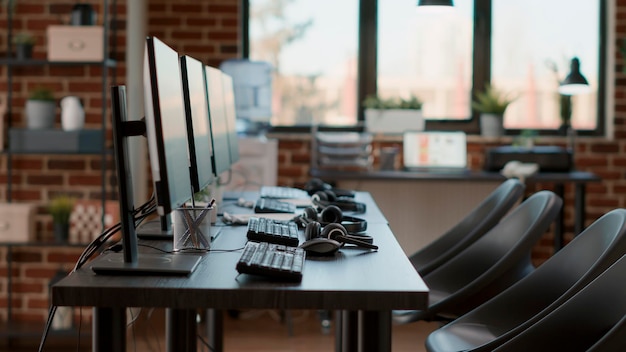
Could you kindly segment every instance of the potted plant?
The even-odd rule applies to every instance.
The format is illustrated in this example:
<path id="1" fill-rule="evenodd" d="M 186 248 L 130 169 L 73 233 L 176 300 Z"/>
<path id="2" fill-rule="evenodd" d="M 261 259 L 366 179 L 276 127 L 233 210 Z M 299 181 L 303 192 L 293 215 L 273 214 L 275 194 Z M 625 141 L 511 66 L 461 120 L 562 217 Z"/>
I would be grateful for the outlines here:
<path id="1" fill-rule="evenodd" d="M 504 134 L 503 120 L 504 114 L 509 104 L 516 99 L 505 94 L 488 84 L 483 91 L 477 93 L 476 98 L 472 103 L 472 108 L 480 113 L 480 123 L 481 135 L 489 137 L 498 137 Z"/>
<path id="2" fill-rule="evenodd" d="M 61 242 L 67 241 L 69 234 L 69 225 L 70 215 L 73 209 L 75 201 L 74 199 L 66 195 L 62 195 L 54 198 L 49 203 L 47 208 L 53 219 L 53 228 L 55 240 Z"/>
<path id="3" fill-rule="evenodd" d="M 13 36 L 13 43 L 15 46 L 15 57 L 19 60 L 29 59 L 32 57 L 33 47 L 35 43 L 35 39 L 30 33 L 26 32 L 21 32 Z"/>
<path id="4" fill-rule="evenodd" d="M 368 97 L 362 102 L 365 109 L 365 124 L 368 131 L 382 133 L 402 133 L 406 130 L 421 130 L 425 127 L 421 109 L 423 104 L 419 98 L 413 95 L 407 99 L 401 98 L 389 98 L 385 99 L 374 95 Z"/>
<path id="5" fill-rule="evenodd" d="M 27 123 L 27 127 L 31 129 L 49 129 L 54 127 L 55 116 L 56 112 L 56 105 L 54 96 L 52 90 L 44 87 L 36 87 L 31 93 L 26 103 L 25 112 L 26 110 Z"/>

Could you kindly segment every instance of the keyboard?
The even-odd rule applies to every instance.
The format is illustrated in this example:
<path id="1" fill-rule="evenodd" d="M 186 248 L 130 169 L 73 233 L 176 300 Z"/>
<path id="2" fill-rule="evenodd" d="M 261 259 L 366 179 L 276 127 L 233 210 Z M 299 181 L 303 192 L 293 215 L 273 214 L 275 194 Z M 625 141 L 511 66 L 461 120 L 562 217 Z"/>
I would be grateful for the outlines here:
<path id="1" fill-rule="evenodd" d="M 256 202 L 254 208 L 254 213 L 295 213 L 297 208 L 295 204 L 270 198 L 259 198 Z"/>
<path id="2" fill-rule="evenodd" d="M 298 230 L 298 224 L 294 221 L 281 221 L 265 218 L 251 217 L 248 222 L 247 229 L 247 236 L 248 240 L 260 242 L 265 242 L 295 247 L 299 245 Z"/>
<path id="3" fill-rule="evenodd" d="M 247 242 L 242 254 L 236 265 L 236 270 L 241 274 L 247 274 L 258 275 L 276 279 L 301 282 L 302 278 L 302 274 L 305 257 L 305 251 L 301 248 L 268 243 L 266 242 Z"/>
<path id="4" fill-rule="evenodd" d="M 262 186 L 260 190 L 260 197 L 263 198 L 286 199 L 309 199 L 310 195 L 305 191 L 299 188 L 276 186 Z"/>

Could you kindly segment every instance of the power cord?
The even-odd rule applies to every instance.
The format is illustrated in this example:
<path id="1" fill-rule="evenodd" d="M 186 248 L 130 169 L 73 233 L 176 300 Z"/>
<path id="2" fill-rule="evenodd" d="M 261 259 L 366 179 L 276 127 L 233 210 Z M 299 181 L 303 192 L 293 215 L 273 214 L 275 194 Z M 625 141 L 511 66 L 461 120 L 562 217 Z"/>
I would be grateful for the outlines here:
<path id="1" fill-rule="evenodd" d="M 118 223 L 103 231 L 98 237 L 88 244 L 79 257 L 74 267 L 68 275 L 72 274 L 82 267 L 104 244 L 108 242 L 113 235 L 120 231 L 121 227 L 121 223 Z M 135 227 L 142 223 L 145 219 L 156 211 L 156 197 L 154 193 L 150 199 L 139 207 L 133 210 L 133 218 L 135 223 Z M 58 307 L 51 304 L 49 308 L 48 317 L 44 329 L 38 350 L 38 352 L 42 352 L 46 342 L 57 308 Z M 79 334 L 79 342 L 80 340 L 80 332 Z"/>

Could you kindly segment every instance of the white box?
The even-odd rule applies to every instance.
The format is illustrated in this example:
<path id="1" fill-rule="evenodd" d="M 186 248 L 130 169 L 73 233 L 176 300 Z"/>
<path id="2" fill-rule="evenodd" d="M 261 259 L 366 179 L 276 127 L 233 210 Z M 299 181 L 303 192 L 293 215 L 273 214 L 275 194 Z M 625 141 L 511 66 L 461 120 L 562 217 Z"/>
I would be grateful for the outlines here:
<path id="1" fill-rule="evenodd" d="M 103 38 L 104 28 L 101 26 L 66 26 L 55 25 L 47 27 L 48 47 L 48 60 L 53 61 L 102 61 L 104 58 Z"/>
<path id="2" fill-rule="evenodd" d="M 36 210 L 36 206 L 34 204 L 12 203 L 0 203 L 0 242 L 26 242 L 35 240 L 35 229 L 34 218 Z"/>

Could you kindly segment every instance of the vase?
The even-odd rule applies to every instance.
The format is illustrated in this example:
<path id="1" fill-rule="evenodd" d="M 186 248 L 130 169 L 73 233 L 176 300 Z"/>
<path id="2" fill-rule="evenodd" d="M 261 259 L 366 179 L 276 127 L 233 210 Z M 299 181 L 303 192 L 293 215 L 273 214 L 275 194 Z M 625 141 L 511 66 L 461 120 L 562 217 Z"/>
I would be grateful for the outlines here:
<path id="1" fill-rule="evenodd" d="M 56 104 L 52 101 L 32 100 L 28 100 L 26 103 L 25 109 L 27 120 L 27 127 L 30 129 L 50 129 L 54 127 L 56 108 Z"/>
<path id="2" fill-rule="evenodd" d="M 33 46 L 32 44 L 28 44 L 20 43 L 21 44 L 16 44 L 15 51 L 15 55 L 16 59 L 21 60 L 29 59 L 32 58 Z"/>
<path id="3" fill-rule="evenodd" d="M 78 97 L 74 96 L 68 96 L 61 99 L 60 103 L 61 109 L 61 123 L 63 131 L 73 131 L 82 129 L 84 127 L 85 119 L 85 113 L 83 108 Z"/>
<path id="4" fill-rule="evenodd" d="M 499 137 L 504 135 L 503 116 L 499 114 L 486 113 L 482 113 L 480 116 L 480 125 L 481 135 L 485 137 Z"/>
<path id="5" fill-rule="evenodd" d="M 58 242 L 63 243 L 68 241 L 69 235 L 69 223 L 55 223 L 57 222 L 53 223 L 53 228 L 54 238 L 56 242 Z"/>

